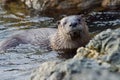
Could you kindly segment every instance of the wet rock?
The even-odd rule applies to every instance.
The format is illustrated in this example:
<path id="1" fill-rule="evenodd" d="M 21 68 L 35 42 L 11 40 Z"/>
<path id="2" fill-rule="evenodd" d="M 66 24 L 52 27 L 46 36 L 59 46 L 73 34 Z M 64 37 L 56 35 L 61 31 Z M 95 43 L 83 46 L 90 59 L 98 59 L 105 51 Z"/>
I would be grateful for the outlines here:
<path id="1" fill-rule="evenodd" d="M 110 69 L 112 69 L 113 72 L 113 68 L 115 69 L 119 69 L 115 67 L 117 66 L 114 66 L 100 59 L 102 57 L 100 56 L 104 56 L 95 50 L 87 48 L 81 47 L 79 49 L 78 47 L 77 54 L 72 58 L 74 59 L 78 58 L 76 59 L 82 59 L 86 58 L 95 60 L 98 64 L 105 66 L 109 66 L 109 70 Z M 111 70 L 110 70 L 110 71 L 111 71 Z"/>
<path id="2" fill-rule="evenodd" d="M 45 3 L 46 5 L 47 0 L 20 0 L 23 2 L 30 8 L 36 9 L 37 10 L 41 10 L 42 8 L 43 6 L 44 8 Z"/>
<path id="3" fill-rule="evenodd" d="M 113 64 L 118 64 L 116 65 L 120 64 L 120 28 L 119 28 L 115 30 L 113 30 L 109 29 L 100 33 L 97 35 L 91 40 L 90 41 L 86 47 L 87 48 L 79 48 L 77 52 L 79 53 L 74 57 L 76 57 L 82 56 L 95 59 L 100 60 Z"/>
<path id="4" fill-rule="evenodd" d="M 4 5 L 12 2 L 16 2 L 18 0 L 1 0 L 3 4 Z"/>
<path id="5" fill-rule="evenodd" d="M 21 0 L 30 8 L 32 8 L 36 10 L 36 12 L 40 13 L 41 15 L 43 13 L 48 15 L 52 15 L 65 14 L 75 14 L 76 12 L 76 14 L 80 12 L 81 11 L 92 8 L 97 5 L 101 3 L 103 1 L 99 0 L 95 1 L 97 0 L 88 0 L 90 1 L 86 0 L 61 0 L 63 1 L 59 0 Z"/>
<path id="6" fill-rule="evenodd" d="M 90 8 L 95 6 L 100 7 L 101 7 L 101 5 L 105 7 L 106 6 L 107 7 L 116 6 L 120 5 L 120 1 L 118 0 L 111 0 L 113 1 L 109 0 L 61 0 L 63 1 L 59 0 L 20 0 L 26 3 L 25 4 L 29 7 L 33 7 L 32 8 L 40 10 L 39 9 L 43 10 L 50 9 L 54 8 L 52 9 L 66 9 L 73 8 L 88 9 L 89 8 L 90 10 Z"/>
<path id="7" fill-rule="evenodd" d="M 98 10 L 96 11 L 107 9 L 105 8 L 112 9 L 118 9 L 120 5 L 120 1 L 118 0 L 20 0 L 31 9 L 33 9 L 37 12 L 40 13 L 45 12 L 46 14 L 49 13 L 53 13 L 55 16 L 55 14 L 66 13 L 72 14 L 74 13 L 78 13 L 82 11 L 84 11 L 88 12 L 92 10 L 96 10 L 94 11 Z M 17 0 L 2 0 L 3 3 L 6 4 L 13 1 L 14 2 L 16 1 L 17 3 Z M 55 12 L 57 13 L 54 13 Z"/>
<path id="8" fill-rule="evenodd" d="M 83 58 L 85 59 L 79 59 L 75 58 L 77 59 L 73 58 L 75 59 L 71 59 L 64 62 L 59 63 L 53 62 L 48 62 L 44 63 L 37 69 L 33 72 L 30 80 L 97 80 L 95 79 L 100 80 L 119 80 L 120 76 L 119 78 L 119 75 L 108 72 L 110 71 L 105 70 L 105 66 L 104 68 L 98 64 L 98 63 L 93 60 L 87 59 Z"/>
<path id="9" fill-rule="evenodd" d="M 31 80 L 44 80 L 50 76 L 53 69 L 53 67 L 54 67 L 59 63 L 55 61 L 53 62 L 48 62 L 44 63 L 37 69 L 33 72 L 31 76 Z"/>
<path id="10" fill-rule="evenodd" d="M 20 16 L 25 17 L 23 16 L 29 14 L 29 12 L 25 4 L 19 0 L 2 0 L 1 2 L 0 0 L 1 5 L 0 6 L 2 5 L 2 8 L 6 10 L 7 13 L 11 13 L 16 15 L 14 16 L 18 16 L 22 17 Z M 23 14 L 25 15 L 20 15 L 20 13 Z M 18 15 L 18 13 L 19 13 L 19 14 Z"/>
<path id="11" fill-rule="evenodd" d="M 76 58 L 83 58 L 83 57 L 95 59 L 99 56 L 99 53 L 95 50 L 87 49 L 89 48 L 80 47 L 79 49 L 78 47 L 77 54 L 73 57 Z"/>
<path id="12" fill-rule="evenodd" d="M 120 0 L 103 0 L 102 5 L 102 6 L 106 8 L 110 8 L 114 9 L 118 7 L 120 7 Z"/>
<path id="13" fill-rule="evenodd" d="M 84 11 L 88 12 L 92 10 L 98 10 L 96 11 L 107 9 L 105 8 L 111 9 L 115 9 L 119 8 L 120 4 L 120 1 L 118 0 L 61 0 L 63 1 L 59 0 L 20 0 L 22 1 L 30 8 L 32 8 L 39 12 L 43 12 L 51 14 L 49 13 L 53 13 L 54 15 L 57 14 L 63 13 L 63 14 L 67 13 L 72 14 L 78 13 L 82 11 Z M 57 13 L 54 13 L 55 12 Z"/>

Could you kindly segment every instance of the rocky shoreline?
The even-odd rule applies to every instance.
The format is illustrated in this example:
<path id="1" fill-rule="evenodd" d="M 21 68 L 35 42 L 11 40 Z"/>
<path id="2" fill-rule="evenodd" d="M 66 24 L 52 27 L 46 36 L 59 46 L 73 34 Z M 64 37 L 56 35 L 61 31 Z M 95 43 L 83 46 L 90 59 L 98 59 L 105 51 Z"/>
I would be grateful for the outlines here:
<path id="1" fill-rule="evenodd" d="M 120 7 L 119 8 L 120 4 L 120 1 L 118 0 L 61 0 L 63 1 L 59 0 L 20 0 L 23 2 L 30 8 L 32 8 L 36 10 L 36 11 L 40 13 L 40 12 L 44 12 L 49 13 L 57 14 L 56 12 L 57 10 L 58 14 L 65 13 L 75 14 L 77 9 L 78 10 L 79 10 L 80 13 L 85 11 L 86 12 L 94 11 L 107 10 L 116 10 L 117 8 L 117 11 Z M 75 10 L 71 12 L 70 12 L 71 10 Z"/>
<path id="2" fill-rule="evenodd" d="M 31 75 L 31 76 L 30 80 L 78 80 L 82 79 L 87 80 L 107 80 L 105 79 L 112 80 L 119 80 L 120 78 L 119 74 L 120 70 L 120 58 L 119 60 L 120 54 L 120 28 L 119 28 L 115 30 L 113 30 L 109 29 L 100 33 L 93 38 L 86 46 L 85 48 L 82 47 L 77 50 L 77 54 L 72 58 L 68 60 L 59 62 L 56 61 L 52 62 L 46 62 L 41 65 L 40 66 L 39 68 L 34 71 Z"/>
<path id="3" fill-rule="evenodd" d="M 91 32 L 95 31 L 97 29 L 101 29 L 102 26 L 102 30 L 104 30 L 108 28 L 118 28 L 116 27 L 120 25 L 120 1 L 118 0 L 111 0 L 113 1 L 107 0 L 88 0 L 90 1 L 84 0 L 65 0 L 61 1 L 57 0 L 21 0 L 21 2 L 16 0 L 3 0 L 2 2 L 7 10 L 11 10 L 8 12 L 11 12 L 17 14 L 13 11 L 20 11 L 20 9 L 24 9 L 22 10 L 26 13 L 24 14 L 30 14 L 32 16 L 45 16 L 54 18 L 56 22 L 56 20 L 60 20 L 63 16 L 77 14 L 84 14 L 84 15 L 86 19 L 87 24 L 88 24 Z M 16 5 L 18 6 L 12 6 L 13 5 L 17 4 Z M 86 5 L 87 3 L 87 6 L 83 6 Z M 16 7 L 16 9 L 14 8 Z M 12 4 L 13 3 L 15 4 Z"/>
<path id="4" fill-rule="evenodd" d="M 113 30 L 109 29 L 98 34 L 85 46 L 87 47 L 82 47 L 77 50 L 77 54 L 72 58 L 64 61 L 54 61 L 50 62 L 50 61 L 44 63 L 40 65 L 40 67 L 33 71 L 30 77 L 30 80 L 89 80 L 87 79 L 92 80 L 119 80 L 120 78 L 120 52 L 120 28 L 116 27 L 119 29 Z M 99 26 L 101 29 L 101 25 L 103 27 L 111 28 L 109 27 L 114 26 L 120 25 L 120 0 L 61 0 L 21 0 L 23 4 L 24 4 L 33 12 L 32 15 L 39 15 L 44 14 L 50 16 L 58 16 L 74 14 L 79 14 L 83 13 L 90 16 L 86 18 L 89 26 L 90 24 L 89 28 L 91 28 L 93 27 L 93 30 L 94 31 L 99 29 Z M 17 0 L 2 0 L 4 4 L 8 4 L 12 2 L 12 1 L 17 2 Z M 94 27 L 93 26 L 95 22 L 96 25 L 97 24 L 96 28 Z M 93 11 L 93 14 L 91 14 L 91 11 Z M 94 14 L 94 11 L 98 12 Z M 91 22 L 93 22 L 94 23 L 92 25 Z M 103 22 L 104 24 L 104 25 L 102 24 Z M 85 5 L 86 3 L 86 7 Z"/>
<path id="5" fill-rule="evenodd" d="M 47 15 L 55 15 L 53 16 L 62 14 L 64 15 L 65 14 L 71 15 L 72 14 L 77 14 L 82 13 L 87 14 L 94 11 L 96 12 L 101 11 L 119 11 L 120 7 L 120 1 L 118 0 L 88 0 L 90 1 L 84 0 L 61 0 L 63 1 L 59 0 L 20 0 L 21 1 L 16 0 L 2 0 L 2 2 L 4 5 L 9 4 L 12 2 L 16 2 L 17 4 L 21 2 L 20 1 L 23 3 L 21 4 L 25 4 L 31 11 L 32 9 L 32 13 L 40 14 L 41 15 L 43 13 Z"/>

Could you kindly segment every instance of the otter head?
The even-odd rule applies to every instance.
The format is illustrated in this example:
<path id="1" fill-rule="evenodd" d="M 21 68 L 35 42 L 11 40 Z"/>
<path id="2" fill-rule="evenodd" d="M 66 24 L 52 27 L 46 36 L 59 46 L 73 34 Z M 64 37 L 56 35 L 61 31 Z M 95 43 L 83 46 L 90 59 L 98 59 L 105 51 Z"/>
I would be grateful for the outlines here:
<path id="1" fill-rule="evenodd" d="M 85 31 L 83 30 L 88 30 L 86 26 L 85 22 L 81 15 L 72 15 L 74 16 L 69 16 L 62 19 L 60 21 L 58 24 L 60 24 L 58 26 L 58 30 L 60 34 L 67 38 L 67 36 L 69 40 L 70 39 L 74 40 L 79 38 L 85 33 L 83 32 L 87 32 L 89 31 Z"/>
<path id="2" fill-rule="evenodd" d="M 58 26 L 58 30 L 55 34 L 51 36 L 50 40 L 51 48 L 59 53 L 67 53 L 69 54 L 70 52 L 70 56 L 72 54 L 75 54 L 77 49 L 78 48 L 82 46 L 85 46 L 89 41 L 89 35 L 88 28 L 83 17 L 80 15 L 71 15 L 73 16 L 69 16 L 62 18 L 64 19 L 61 19 Z"/>

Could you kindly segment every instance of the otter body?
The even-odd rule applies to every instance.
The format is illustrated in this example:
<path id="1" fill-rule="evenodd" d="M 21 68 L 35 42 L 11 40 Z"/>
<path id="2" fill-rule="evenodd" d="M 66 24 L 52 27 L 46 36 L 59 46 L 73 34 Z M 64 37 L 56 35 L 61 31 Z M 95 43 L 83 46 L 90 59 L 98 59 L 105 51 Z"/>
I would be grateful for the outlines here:
<path id="1" fill-rule="evenodd" d="M 40 46 L 41 48 L 52 49 L 50 47 L 50 43 L 49 39 L 50 35 L 55 33 L 57 29 L 51 28 L 42 28 L 38 29 L 34 29 L 26 30 L 18 31 L 17 34 L 16 32 L 14 36 L 14 34 L 10 37 L 5 40 L 1 41 L 0 44 L 0 51 L 5 51 L 6 49 L 10 49 L 9 48 L 18 46 L 20 44 L 30 44 Z"/>
<path id="2" fill-rule="evenodd" d="M 20 44 L 28 44 L 39 45 L 40 47 L 44 47 L 51 48 L 56 51 L 60 53 L 76 53 L 76 49 L 79 47 L 84 46 L 88 43 L 90 38 L 89 37 L 88 27 L 87 26 L 83 18 L 79 15 L 72 15 L 74 16 L 69 16 L 62 19 L 60 21 L 58 25 L 58 29 L 50 28 L 46 28 L 34 29 L 22 31 L 15 35 L 14 35 L 11 37 L 1 42 L 0 46 L 0 50 L 5 50 L 9 48 L 14 47 Z"/>

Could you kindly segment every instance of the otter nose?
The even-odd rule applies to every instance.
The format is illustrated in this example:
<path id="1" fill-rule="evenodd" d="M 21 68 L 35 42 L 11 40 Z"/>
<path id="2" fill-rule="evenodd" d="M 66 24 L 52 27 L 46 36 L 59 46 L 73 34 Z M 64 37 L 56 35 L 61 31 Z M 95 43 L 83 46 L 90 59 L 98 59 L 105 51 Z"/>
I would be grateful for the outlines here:
<path id="1" fill-rule="evenodd" d="M 77 25 L 77 23 L 71 23 L 70 26 L 72 27 L 76 27 Z"/>

